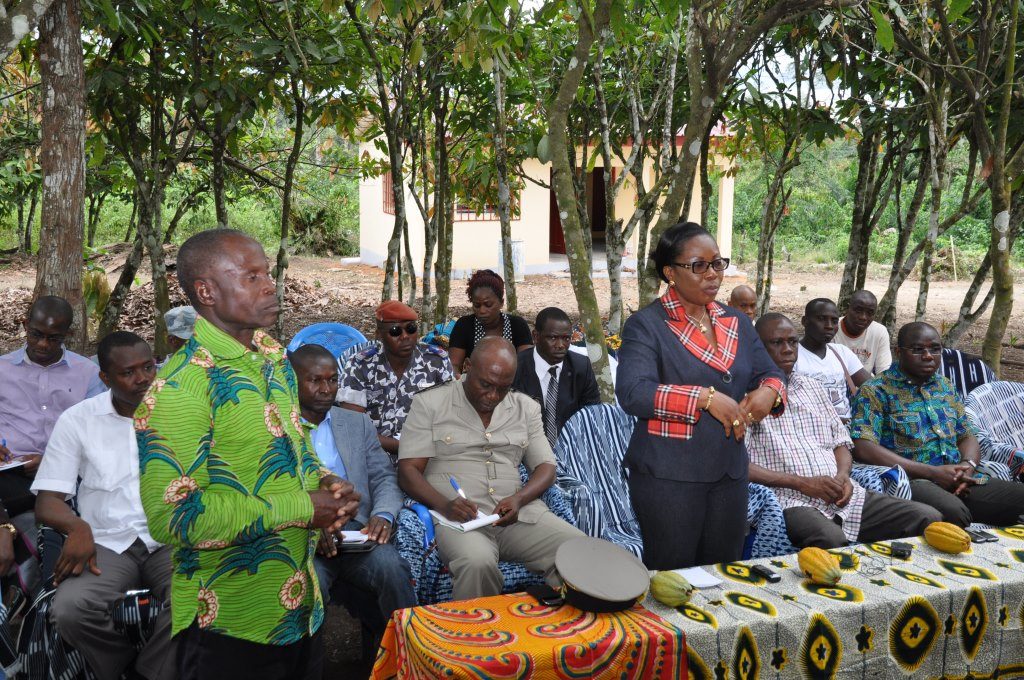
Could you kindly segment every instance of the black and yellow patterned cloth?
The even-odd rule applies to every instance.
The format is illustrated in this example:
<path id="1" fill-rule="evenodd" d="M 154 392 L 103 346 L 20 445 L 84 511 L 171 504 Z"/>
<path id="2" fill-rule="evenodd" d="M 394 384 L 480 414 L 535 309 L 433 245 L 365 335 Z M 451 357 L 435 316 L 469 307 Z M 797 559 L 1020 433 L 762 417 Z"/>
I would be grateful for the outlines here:
<path id="1" fill-rule="evenodd" d="M 910 560 L 892 558 L 888 543 L 860 545 L 831 552 L 843 554 L 843 579 L 834 587 L 815 585 L 799 576 L 795 555 L 706 568 L 724 581 L 720 586 L 696 591 L 688 604 L 673 611 L 648 596 L 643 605 L 685 630 L 691 678 L 727 678 L 734 680 L 761 678 L 943 678 L 947 679 L 1024 677 L 1024 526 L 990 530 L 999 537 L 999 543 L 973 544 L 969 552 L 950 556 L 932 548 L 921 539 L 906 539 L 915 546 Z M 773 585 L 750 571 L 751 564 L 764 564 L 783 577 Z"/>

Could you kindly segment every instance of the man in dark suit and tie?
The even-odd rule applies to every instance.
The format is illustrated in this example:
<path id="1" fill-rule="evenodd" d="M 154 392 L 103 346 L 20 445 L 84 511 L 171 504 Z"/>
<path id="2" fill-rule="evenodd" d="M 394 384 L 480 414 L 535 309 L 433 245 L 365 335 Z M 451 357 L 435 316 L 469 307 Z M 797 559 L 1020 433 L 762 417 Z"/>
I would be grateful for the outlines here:
<path id="1" fill-rule="evenodd" d="M 595 375 L 588 357 L 569 351 L 571 341 L 572 325 L 570 318 L 563 310 L 555 307 L 547 307 L 538 314 L 532 334 L 534 347 L 518 352 L 518 363 L 513 388 L 535 399 L 541 404 L 546 436 L 553 448 L 563 425 L 575 412 L 585 406 L 600 403 L 600 394 Z"/>
<path id="2" fill-rule="evenodd" d="M 403 495 L 398 486 L 396 472 L 388 456 L 381 447 L 374 425 L 366 414 L 332 406 L 338 387 L 339 368 L 336 358 L 322 346 L 312 344 L 303 346 L 288 354 L 298 380 L 298 394 L 303 420 L 314 427 L 310 436 L 320 462 L 343 479 L 347 479 L 361 493 L 357 515 L 342 528 L 347 531 L 361 531 L 374 546 L 365 552 L 366 545 L 342 552 L 324 534 L 318 547 L 315 566 L 325 603 L 332 599 L 332 590 L 345 589 L 360 591 L 344 599 L 347 604 L 359 609 L 358 616 L 379 640 L 393 610 L 415 606 L 417 602 L 408 565 L 390 541 L 396 518 L 403 502 Z M 364 611 L 368 595 L 374 598 L 377 606 Z"/>

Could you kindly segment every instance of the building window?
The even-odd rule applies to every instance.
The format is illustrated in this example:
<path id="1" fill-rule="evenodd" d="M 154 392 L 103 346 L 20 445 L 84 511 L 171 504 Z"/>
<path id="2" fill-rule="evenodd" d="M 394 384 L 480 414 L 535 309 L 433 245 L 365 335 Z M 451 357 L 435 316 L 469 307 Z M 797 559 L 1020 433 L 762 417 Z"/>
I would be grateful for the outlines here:
<path id="1" fill-rule="evenodd" d="M 393 179 L 392 175 L 389 171 L 382 176 L 383 200 L 383 210 L 384 214 L 395 215 L 395 209 L 393 189 Z"/>
<path id="2" fill-rule="evenodd" d="M 479 209 L 460 203 L 456 203 L 454 211 L 454 216 L 453 221 L 457 222 L 464 221 L 499 221 L 497 204 L 488 204 Z M 520 202 L 519 193 L 517 192 L 510 195 L 510 214 L 511 220 L 516 220 L 520 219 Z"/>

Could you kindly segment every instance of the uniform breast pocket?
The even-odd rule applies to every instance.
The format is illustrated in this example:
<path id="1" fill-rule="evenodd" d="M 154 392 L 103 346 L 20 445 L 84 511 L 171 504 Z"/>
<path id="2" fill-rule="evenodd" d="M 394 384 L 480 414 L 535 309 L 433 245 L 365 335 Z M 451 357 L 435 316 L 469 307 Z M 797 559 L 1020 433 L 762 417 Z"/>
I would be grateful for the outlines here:
<path id="1" fill-rule="evenodd" d="M 514 426 L 509 428 L 503 433 L 506 443 L 509 445 L 524 450 L 529 446 L 529 434 L 527 427 Z"/>
<path id="2" fill-rule="evenodd" d="M 464 448 L 468 441 L 468 432 L 457 428 L 435 428 L 433 431 L 433 439 L 435 446 L 435 451 L 439 452 L 444 451 L 454 452 L 455 450 Z"/>
<path id="3" fill-rule="evenodd" d="M 900 449 L 907 450 L 915 449 L 921 444 L 922 436 L 922 419 L 920 414 L 912 413 L 892 414 L 892 424 L 895 446 Z"/>

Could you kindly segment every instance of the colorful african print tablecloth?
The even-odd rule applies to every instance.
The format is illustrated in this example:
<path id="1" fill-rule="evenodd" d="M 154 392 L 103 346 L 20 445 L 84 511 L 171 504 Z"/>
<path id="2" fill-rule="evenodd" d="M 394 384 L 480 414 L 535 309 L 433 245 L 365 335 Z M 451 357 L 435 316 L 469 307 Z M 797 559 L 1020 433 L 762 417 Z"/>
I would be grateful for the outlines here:
<path id="1" fill-rule="evenodd" d="M 611 614 L 593 614 L 567 606 L 555 608 L 540 606 L 532 597 L 519 593 L 398 610 L 389 623 L 373 671 L 372 678 L 488 678 L 553 680 L 561 678 L 655 679 L 687 677 L 684 635 L 679 629 L 639 605 L 625 611 Z"/>
<path id="2" fill-rule="evenodd" d="M 990 531 L 999 536 L 999 543 L 973 544 L 969 552 L 950 556 L 932 548 L 919 538 L 905 540 L 915 546 L 910 560 L 893 559 L 888 543 L 867 544 L 830 552 L 842 555 L 843 578 L 833 587 L 811 584 L 798 574 L 796 556 L 718 565 L 706 568 L 724 580 L 720 586 L 695 592 L 689 603 L 675 611 L 649 598 L 642 604 L 685 630 L 691 678 L 905 678 L 1024 678 L 1024 526 Z M 780 583 L 770 584 L 749 569 L 760 562 L 783 576 Z"/>

